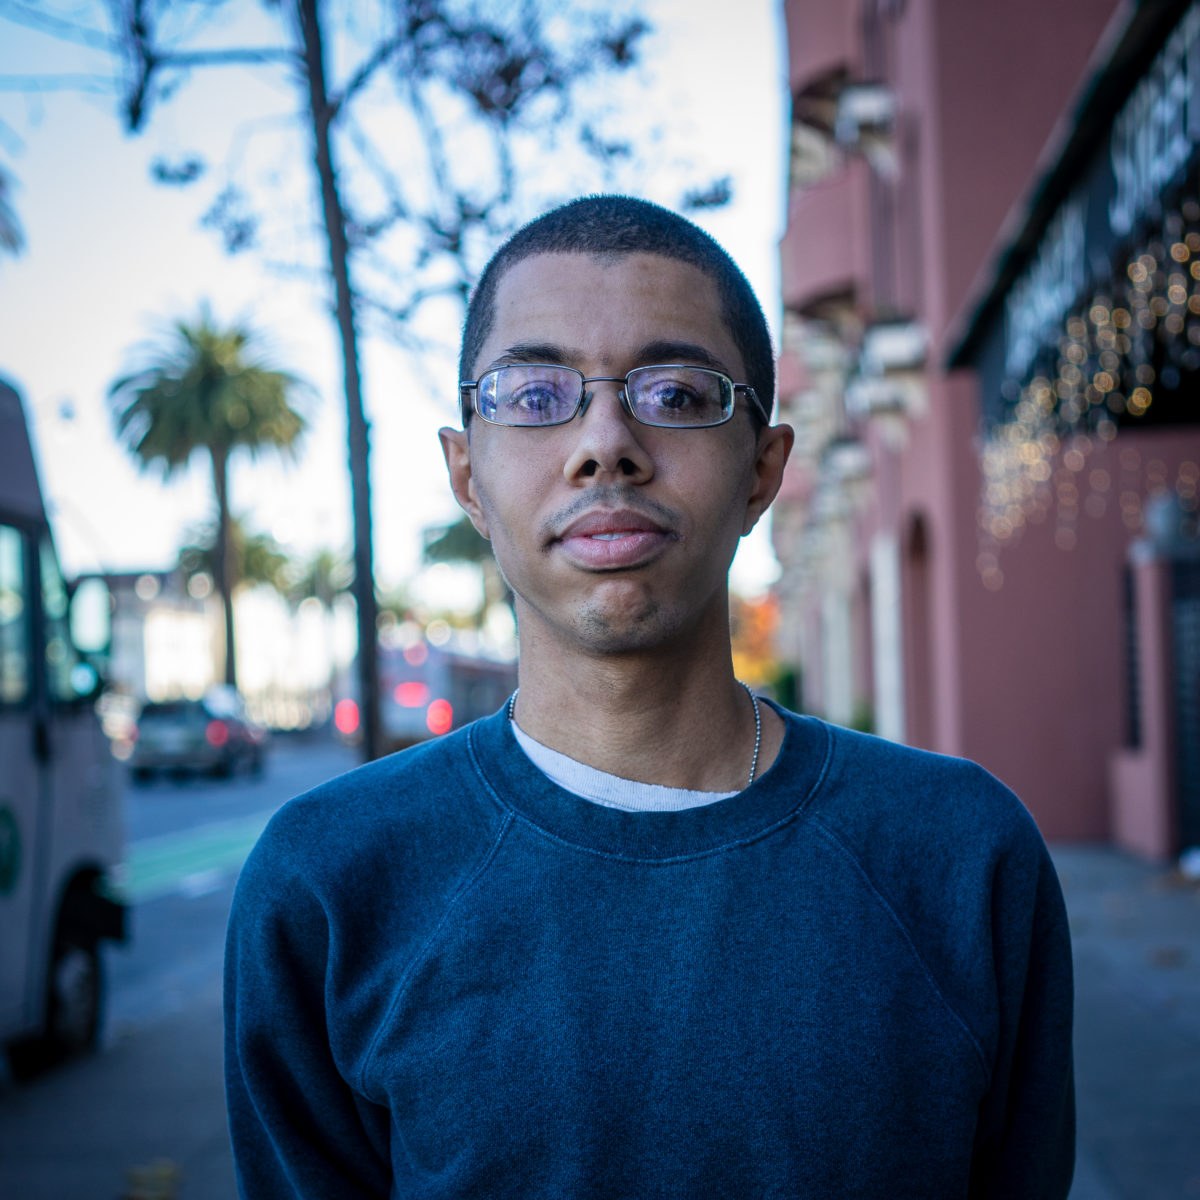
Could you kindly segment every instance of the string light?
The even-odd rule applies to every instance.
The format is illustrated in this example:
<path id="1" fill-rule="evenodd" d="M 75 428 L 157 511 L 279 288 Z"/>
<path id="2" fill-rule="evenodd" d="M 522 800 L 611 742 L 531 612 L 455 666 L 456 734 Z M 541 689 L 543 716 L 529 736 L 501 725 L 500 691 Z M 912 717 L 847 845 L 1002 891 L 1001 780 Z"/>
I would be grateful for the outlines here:
<path id="1" fill-rule="evenodd" d="M 1117 463 L 1105 457 L 1122 424 L 1135 424 L 1151 413 L 1161 392 L 1173 393 L 1176 405 L 1183 372 L 1200 372 L 1200 199 L 1188 197 L 1164 214 L 1159 233 L 1134 249 L 1109 284 L 1065 317 L 1057 340 L 1050 342 L 1038 361 L 1041 370 L 1023 384 L 1009 379 L 1003 386 L 1008 416 L 988 429 L 981 451 L 982 489 L 979 513 L 980 547 L 975 566 L 985 587 L 996 591 L 1003 585 L 1000 552 L 1018 543 L 1028 529 L 1054 515 L 1054 543 L 1068 552 L 1078 544 L 1080 515 L 1099 520 L 1114 512 L 1131 534 L 1142 531 L 1146 499 L 1173 490 L 1185 512 L 1200 514 L 1200 466 L 1185 462 L 1172 482 L 1161 460 L 1143 464 L 1135 448 L 1121 447 Z"/>

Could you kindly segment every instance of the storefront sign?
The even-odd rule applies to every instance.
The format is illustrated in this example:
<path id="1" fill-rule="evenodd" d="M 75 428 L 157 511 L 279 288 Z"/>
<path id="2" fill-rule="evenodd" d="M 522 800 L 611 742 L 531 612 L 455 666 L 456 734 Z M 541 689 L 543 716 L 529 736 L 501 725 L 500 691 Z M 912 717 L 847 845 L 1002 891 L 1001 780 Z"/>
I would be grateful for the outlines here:
<path id="1" fill-rule="evenodd" d="M 1060 209 L 1045 235 L 1033 264 L 1012 288 L 1006 300 L 1007 346 L 1005 364 L 1007 374 L 1016 378 L 1024 375 L 1040 348 L 1051 334 L 1061 328 L 1063 317 L 1076 301 L 1086 282 L 1084 205 L 1082 199 L 1073 199 Z"/>
<path id="2" fill-rule="evenodd" d="M 1048 226 L 1029 265 L 1011 286 L 1004 303 L 1002 371 L 1006 379 L 1025 379 L 1040 350 L 1054 345 L 1068 313 L 1118 258 L 1122 244 L 1145 221 L 1160 219 L 1162 195 L 1180 182 L 1195 165 L 1200 147 L 1200 2 L 1191 5 L 1117 115 L 1108 136 Z"/>
<path id="3" fill-rule="evenodd" d="M 1110 228 L 1117 237 L 1127 235 L 1143 215 L 1188 164 L 1200 140 L 1200 7 L 1192 6 L 1114 122 L 1110 143 L 1112 168 L 1117 192 L 1108 209 Z"/>

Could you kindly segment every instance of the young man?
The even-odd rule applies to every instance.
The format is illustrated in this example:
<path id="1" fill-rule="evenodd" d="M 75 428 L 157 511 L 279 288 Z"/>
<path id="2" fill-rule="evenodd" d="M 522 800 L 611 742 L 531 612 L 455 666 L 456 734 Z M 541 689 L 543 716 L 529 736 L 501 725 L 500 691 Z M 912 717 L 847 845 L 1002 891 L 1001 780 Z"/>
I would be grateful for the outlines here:
<path id="1" fill-rule="evenodd" d="M 764 513 L 779 487 L 793 432 L 768 422 L 775 378 L 767 327 L 744 277 L 712 239 L 679 217 L 628 197 L 595 197 L 555 210 L 518 232 L 487 268 L 470 306 L 460 366 L 464 429 L 441 431 L 453 492 L 492 548 L 514 594 L 520 634 L 519 692 L 503 711 L 454 734 L 360 769 L 291 803 L 277 815 L 242 873 L 231 923 L 227 980 L 228 1099 L 240 1184 L 245 1197 L 710 1197 L 1065 1198 L 1072 1173 L 1071 977 L 1067 927 L 1053 868 L 1029 815 L 982 769 L 797 717 L 751 695 L 732 674 L 726 575 L 738 541 Z"/>

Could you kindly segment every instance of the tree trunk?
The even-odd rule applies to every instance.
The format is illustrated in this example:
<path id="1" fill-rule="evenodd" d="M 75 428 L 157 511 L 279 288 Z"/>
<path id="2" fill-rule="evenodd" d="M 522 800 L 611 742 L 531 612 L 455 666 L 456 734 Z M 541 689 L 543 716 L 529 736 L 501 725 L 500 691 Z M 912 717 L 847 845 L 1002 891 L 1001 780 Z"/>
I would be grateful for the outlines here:
<path id="1" fill-rule="evenodd" d="M 234 575 L 228 487 L 228 455 L 222 450 L 210 448 L 217 510 L 217 526 L 213 560 L 214 585 L 222 603 L 224 630 L 224 682 L 232 687 L 237 687 L 233 602 Z"/>
<path id="2" fill-rule="evenodd" d="M 323 60 L 323 45 L 318 0 L 297 0 L 314 140 L 315 159 L 335 290 L 336 315 L 343 350 L 354 534 L 355 576 L 353 590 L 357 606 L 358 644 L 357 659 L 364 757 L 369 761 L 382 753 L 376 638 L 377 607 L 374 589 L 369 470 L 369 431 L 363 412 L 353 296 L 350 282 L 345 218 L 329 136 L 330 115 Z"/>

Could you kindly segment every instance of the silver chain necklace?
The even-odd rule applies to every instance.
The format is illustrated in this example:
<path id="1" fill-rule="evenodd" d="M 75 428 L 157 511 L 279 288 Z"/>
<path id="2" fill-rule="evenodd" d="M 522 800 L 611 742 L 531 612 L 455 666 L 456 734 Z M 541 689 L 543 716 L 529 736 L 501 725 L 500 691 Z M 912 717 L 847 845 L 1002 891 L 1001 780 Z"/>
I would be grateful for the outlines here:
<path id="1" fill-rule="evenodd" d="M 750 788 L 756 776 L 760 752 L 762 727 L 760 705 L 757 696 L 749 686 L 741 680 L 736 681 L 745 689 L 752 702 L 755 721 L 755 742 L 749 776 L 746 787 Z M 515 705 L 519 691 L 519 687 L 511 696 L 507 706 L 507 716 L 510 721 L 515 721 Z"/>
<path id="2" fill-rule="evenodd" d="M 755 720 L 755 739 L 754 748 L 747 788 L 753 783 L 756 776 L 760 750 L 762 726 L 759 700 L 749 685 L 739 680 L 752 702 Z"/>

